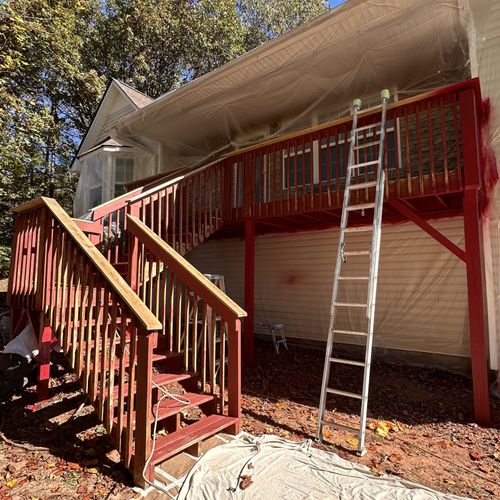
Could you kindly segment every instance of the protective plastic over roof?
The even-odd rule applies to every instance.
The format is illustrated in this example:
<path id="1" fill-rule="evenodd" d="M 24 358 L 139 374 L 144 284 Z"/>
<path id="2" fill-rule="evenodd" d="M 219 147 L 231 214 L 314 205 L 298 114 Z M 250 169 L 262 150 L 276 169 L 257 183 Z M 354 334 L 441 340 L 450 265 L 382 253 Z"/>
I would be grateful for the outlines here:
<path id="1" fill-rule="evenodd" d="M 218 69 L 162 97 L 123 120 L 114 134 L 123 140 L 132 137 L 156 140 L 164 143 L 167 163 L 163 169 L 197 162 L 230 145 L 237 147 L 249 142 L 262 140 L 285 131 L 309 126 L 347 113 L 352 98 L 375 96 L 385 86 L 403 96 L 417 93 L 439 85 L 462 80 L 469 76 L 468 59 L 468 39 L 464 15 L 467 11 L 462 0 L 351 0 L 309 23 L 238 58 Z"/>

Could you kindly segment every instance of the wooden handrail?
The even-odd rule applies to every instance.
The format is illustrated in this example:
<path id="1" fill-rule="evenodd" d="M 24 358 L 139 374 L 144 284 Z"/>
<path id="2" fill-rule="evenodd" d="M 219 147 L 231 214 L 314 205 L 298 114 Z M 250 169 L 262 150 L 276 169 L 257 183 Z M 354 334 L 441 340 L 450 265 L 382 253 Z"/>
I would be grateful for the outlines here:
<path id="1" fill-rule="evenodd" d="M 162 327 L 159 321 L 134 292 L 118 272 L 87 237 L 74 221 L 62 208 L 56 200 L 50 198 L 42 197 L 24 204 L 13 209 L 14 213 L 21 213 L 35 209 L 44 206 L 48 208 L 54 217 L 65 229 L 70 236 L 82 251 L 105 278 L 111 287 L 120 297 L 133 313 L 146 331 L 156 331 Z"/>
<path id="2" fill-rule="evenodd" d="M 247 316 L 246 312 L 218 288 L 191 264 L 136 217 L 127 214 L 128 222 L 128 229 L 130 233 L 139 238 L 140 242 L 144 245 L 161 260 L 168 262 L 168 264 L 177 275 L 187 282 L 196 285 L 196 291 L 200 297 L 214 305 L 217 310 L 223 311 L 236 318 L 243 318 Z"/>

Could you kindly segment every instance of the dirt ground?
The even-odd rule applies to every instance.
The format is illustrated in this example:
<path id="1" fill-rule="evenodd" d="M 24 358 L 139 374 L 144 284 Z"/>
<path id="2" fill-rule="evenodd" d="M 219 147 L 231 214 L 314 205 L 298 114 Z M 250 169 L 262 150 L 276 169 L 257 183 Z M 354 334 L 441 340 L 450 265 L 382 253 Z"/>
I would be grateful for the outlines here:
<path id="1" fill-rule="evenodd" d="M 356 457 L 354 436 L 346 432 L 326 429 L 325 448 L 345 458 L 366 464 L 376 473 L 391 473 L 441 491 L 477 498 L 500 497 L 500 401 L 492 400 L 494 428 L 481 428 L 472 422 L 470 381 L 466 378 L 439 371 L 375 364 L 372 373 L 372 389 L 369 414 L 370 422 L 391 421 L 398 427 L 383 438 L 376 430 L 368 430 L 368 453 L 362 458 Z M 134 498 L 130 474 L 119 464 L 117 454 L 84 397 L 74 376 L 60 367 L 51 380 L 52 399 L 35 405 L 34 387 L 30 387 L 12 401 L 0 407 L 0 498 L 35 499 L 57 498 L 110 499 Z M 294 347 L 277 357 L 268 343 L 256 343 L 256 364 L 245 370 L 243 386 L 243 429 L 255 435 L 274 434 L 292 440 L 314 439 L 323 360 L 323 352 Z M 346 425 L 356 426 L 357 402 L 339 401 L 344 406 L 329 407 L 328 417 Z M 353 381 L 354 373 L 347 371 L 343 380 Z"/>

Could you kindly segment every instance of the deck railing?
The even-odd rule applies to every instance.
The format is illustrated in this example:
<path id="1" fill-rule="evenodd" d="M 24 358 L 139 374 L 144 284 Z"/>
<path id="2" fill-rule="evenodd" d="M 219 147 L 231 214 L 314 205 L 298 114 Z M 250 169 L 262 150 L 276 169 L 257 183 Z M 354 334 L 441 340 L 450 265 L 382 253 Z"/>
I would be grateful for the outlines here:
<path id="1" fill-rule="evenodd" d="M 237 221 L 245 217 L 267 217 L 339 208 L 342 204 L 352 119 L 346 117 L 327 124 L 248 148 L 232 154 L 225 160 L 230 192 L 225 193 L 230 202 L 228 222 Z M 388 110 L 384 162 L 387 186 L 385 192 L 386 199 L 430 196 L 461 191 L 464 186 L 464 169 L 473 167 L 464 165 L 463 127 L 479 128 L 479 123 L 471 123 L 463 111 L 462 102 L 475 99 L 475 106 L 480 106 L 480 93 L 477 79 L 390 104 Z M 377 131 L 370 127 L 379 121 L 380 109 L 372 109 L 360 115 L 359 126 L 364 129 L 359 133 L 359 144 L 369 145 L 360 149 L 358 163 L 367 162 L 377 158 Z M 376 178 L 376 168 L 356 170 L 356 182 L 365 182 Z M 373 199 L 374 187 L 355 191 L 360 203 Z"/>
<path id="2" fill-rule="evenodd" d="M 241 350 L 240 345 L 241 319 L 246 316 L 245 312 L 170 246 L 136 217 L 128 215 L 128 229 L 131 240 L 131 250 L 129 256 L 129 269 L 131 286 L 156 315 L 163 325 L 158 341 L 170 351 L 182 353 L 182 369 L 197 375 L 200 385 L 199 390 L 218 396 L 219 406 L 216 412 L 240 419 L 241 385 Z M 226 405 L 226 386 L 227 388 L 227 408 Z"/>
<path id="3" fill-rule="evenodd" d="M 111 435 L 125 465 L 131 467 L 134 456 L 134 474 L 139 482 L 151 445 L 151 386 L 148 382 L 152 370 L 151 351 L 157 333 L 162 325 L 76 224 L 53 199 L 41 198 L 16 209 L 15 237 L 8 297 L 9 305 L 16 310 L 38 311 L 40 315 L 40 351 L 49 355 L 52 335 L 56 337 L 106 428 Z M 38 360 L 40 364 L 50 364 L 50 358 Z"/>

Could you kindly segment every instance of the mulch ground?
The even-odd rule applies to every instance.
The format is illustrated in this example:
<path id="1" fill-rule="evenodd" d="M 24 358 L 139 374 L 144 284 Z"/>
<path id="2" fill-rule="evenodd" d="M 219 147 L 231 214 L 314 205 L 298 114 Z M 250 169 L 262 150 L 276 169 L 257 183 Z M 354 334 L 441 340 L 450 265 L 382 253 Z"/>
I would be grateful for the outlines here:
<path id="1" fill-rule="evenodd" d="M 470 379 L 435 370 L 375 364 L 372 370 L 369 422 L 390 421 L 398 427 L 383 438 L 376 430 L 367 430 L 369 452 L 360 459 L 355 453 L 355 436 L 347 432 L 326 428 L 323 447 L 345 458 L 365 464 L 376 473 L 390 473 L 441 491 L 477 498 L 500 497 L 500 432 L 498 427 L 482 428 L 473 423 L 471 406 L 472 396 Z M 85 399 L 74 376 L 61 368 L 53 374 L 51 400 L 35 405 L 34 387 L 30 387 L 10 402 L 0 406 L 0 498 L 44 498 L 118 499 L 134 497 L 130 475 L 119 463 L 119 458 L 103 428 Z M 295 441 L 314 438 L 323 362 L 323 352 L 294 347 L 277 357 L 268 343 L 256 343 L 256 364 L 245 370 L 243 388 L 243 429 L 255 435 L 274 434 Z M 328 406 L 327 417 L 347 425 L 355 426 L 359 409 L 355 401 L 339 401 L 336 407 Z M 354 372 L 346 371 L 342 378 L 346 389 L 355 390 Z M 500 401 L 492 400 L 493 422 L 500 423 Z"/>

